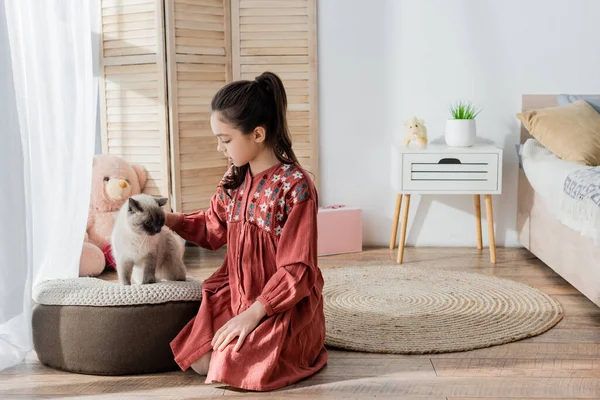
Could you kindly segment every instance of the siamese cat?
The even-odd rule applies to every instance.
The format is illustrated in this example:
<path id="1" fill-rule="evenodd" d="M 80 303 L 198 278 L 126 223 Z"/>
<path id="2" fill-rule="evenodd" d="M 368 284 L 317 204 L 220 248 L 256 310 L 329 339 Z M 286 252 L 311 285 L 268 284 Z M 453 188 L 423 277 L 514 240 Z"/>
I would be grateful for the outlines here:
<path id="1" fill-rule="evenodd" d="M 121 284 L 129 286 L 132 282 L 132 273 L 135 265 L 143 270 L 142 284 L 155 283 L 159 279 L 186 281 L 186 270 L 183 261 L 184 241 L 165 226 L 165 212 L 161 207 L 167 203 L 167 198 L 155 198 L 146 194 L 140 194 L 130 197 L 122 206 L 116 218 L 111 237 L 112 250 L 117 267 L 118 278 Z"/>

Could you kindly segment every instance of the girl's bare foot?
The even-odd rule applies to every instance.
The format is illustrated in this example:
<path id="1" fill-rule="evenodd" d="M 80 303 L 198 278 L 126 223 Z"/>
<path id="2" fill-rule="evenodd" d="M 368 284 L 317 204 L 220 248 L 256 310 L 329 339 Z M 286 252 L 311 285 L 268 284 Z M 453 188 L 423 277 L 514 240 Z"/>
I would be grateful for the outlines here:
<path id="1" fill-rule="evenodd" d="M 191 365 L 191 367 L 197 374 L 202 375 L 207 375 L 209 367 L 212 351 L 210 351 L 204 355 L 199 359 Z"/>

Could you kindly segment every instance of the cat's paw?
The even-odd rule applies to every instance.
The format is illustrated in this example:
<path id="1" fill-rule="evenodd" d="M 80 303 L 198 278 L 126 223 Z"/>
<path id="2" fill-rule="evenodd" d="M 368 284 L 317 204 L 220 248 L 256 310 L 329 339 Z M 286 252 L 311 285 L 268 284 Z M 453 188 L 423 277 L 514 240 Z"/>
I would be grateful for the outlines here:
<path id="1" fill-rule="evenodd" d="M 143 281 L 142 279 L 142 284 L 151 284 L 156 283 L 156 278 L 154 277 L 144 277 Z"/>

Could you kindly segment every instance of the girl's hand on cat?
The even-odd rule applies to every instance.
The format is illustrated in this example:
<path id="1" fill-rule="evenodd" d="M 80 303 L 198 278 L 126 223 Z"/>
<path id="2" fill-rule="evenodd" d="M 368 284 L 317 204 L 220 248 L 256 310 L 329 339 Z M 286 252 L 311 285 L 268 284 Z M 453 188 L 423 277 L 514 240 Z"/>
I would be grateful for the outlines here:
<path id="1" fill-rule="evenodd" d="M 266 311 L 263 305 L 256 301 L 252 306 L 240 314 L 236 316 L 223 325 L 215 334 L 211 343 L 214 351 L 218 350 L 221 351 L 234 339 L 238 337 L 237 343 L 233 351 L 238 351 L 242 345 L 245 339 L 258 325 L 261 319 L 266 315 Z"/>
<path id="2" fill-rule="evenodd" d="M 178 216 L 174 213 L 169 212 L 165 212 L 165 224 L 168 228 L 172 228 L 178 221 Z"/>

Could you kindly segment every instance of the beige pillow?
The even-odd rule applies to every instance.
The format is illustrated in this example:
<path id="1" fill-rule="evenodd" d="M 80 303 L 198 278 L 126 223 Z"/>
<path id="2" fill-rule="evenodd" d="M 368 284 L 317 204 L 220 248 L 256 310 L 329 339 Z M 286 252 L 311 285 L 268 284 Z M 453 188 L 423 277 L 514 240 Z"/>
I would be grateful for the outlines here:
<path id="1" fill-rule="evenodd" d="M 600 165 L 600 114 L 593 109 L 587 102 L 581 100 L 562 106 L 538 109 L 518 113 L 517 116 L 531 135 L 535 138 L 545 147 L 564 160 L 592 166 Z"/>

